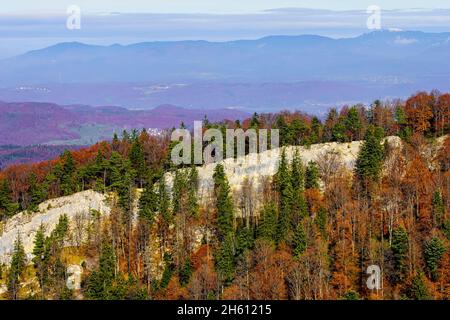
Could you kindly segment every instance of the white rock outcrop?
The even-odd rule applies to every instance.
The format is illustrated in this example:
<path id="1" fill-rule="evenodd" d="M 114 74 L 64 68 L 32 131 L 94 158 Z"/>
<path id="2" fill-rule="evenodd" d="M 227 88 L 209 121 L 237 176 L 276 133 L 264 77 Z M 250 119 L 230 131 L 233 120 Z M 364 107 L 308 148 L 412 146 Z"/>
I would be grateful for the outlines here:
<path id="1" fill-rule="evenodd" d="M 90 190 L 63 197 L 49 200 L 40 204 L 38 212 L 21 212 L 6 221 L 0 231 L 0 263 L 8 264 L 14 247 L 14 243 L 19 233 L 22 240 L 25 252 L 29 260 L 32 256 L 33 244 L 35 235 L 41 224 L 44 224 L 47 235 L 54 229 L 61 215 L 66 214 L 70 221 L 73 223 L 75 216 L 82 214 L 88 217 L 93 209 L 105 215 L 110 214 L 110 208 L 106 202 L 106 196 L 100 193 Z"/>

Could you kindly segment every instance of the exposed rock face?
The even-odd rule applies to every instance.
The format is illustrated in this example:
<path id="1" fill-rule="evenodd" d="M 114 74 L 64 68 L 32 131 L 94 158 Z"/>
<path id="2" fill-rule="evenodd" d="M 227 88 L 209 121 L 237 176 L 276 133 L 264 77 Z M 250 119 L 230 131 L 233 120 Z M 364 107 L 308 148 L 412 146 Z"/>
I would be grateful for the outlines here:
<path id="1" fill-rule="evenodd" d="M 106 203 L 106 197 L 102 194 L 91 190 L 87 190 L 70 196 L 53 199 L 44 202 L 39 205 L 39 210 L 35 213 L 21 212 L 9 219 L 0 231 L 0 263 L 8 264 L 10 260 L 15 241 L 18 234 L 20 234 L 24 247 L 27 258 L 30 259 L 32 254 L 34 237 L 41 224 L 44 224 L 47 236 L 52 231 L 58 222 L 60 216 L 66 214 L 69 219 L 73 224 L 75 217 L 81 215 L 89 217 L 92 209 L 106 215 L 110 213 L 110 208 Z"/>
<path id="2" fill-rule="evenodd" d="M 224 166 L 234 197 L 235 206 L 237 215 L 242 215 L 244 208 L 242 196 L 246 196 L 247 200 L 252 202 L 253 210 L 257 210 L 261 201 L 260 193 L 262 186 L 262 181 L 273 176 L 276 173 L 281 154 L 281 149 L 274 149 L 258 154 L 252 154 L 236 159 L 226 159 L 221 162 Z M 302 161 L 305 165 L 310 161 L 317 161 L 326 154 L 330 152 L 337 154 L 341 162 L 349 169 L 353 169 L 362 141 L 355 141 L 348 143 L 338 143 L 334 142 L 330 143 L 316 144 L 309 147 L 299 146 L 294 146 L 286 147 L 286 155 L 288 160 L 291 161 L 297 149 Z M 213 179 L 214 168 L 218 163 L 213 163 L 204 166 L 198 169 L 200 185 L 199 190 L 199 197 L 202 204 L 208 203 L 212 198 L 212 192 L 214 184 Z M 399 148 L 401 145 L 401 138 L 394 136 L 386 138 L 388 144 L 393 148 Z M 173 175 L 169 173 L 165 176 L 168 187 L 172 186 Z"/>
<path id="3" fill-rule="evenodd" d="M 22 212 L 9 219 L 2 228 L 0 224 L 0 263 L 9 263 L 18 232 L 21 236 L 28 259 L 32 258 L 33 243 L 35 235 L 41 223 L 45 224 L 47 235 L 51 232 L 58 222 L 60 216 L 66 214 L 71 222 L 72 233 L 76 233 L 77 224 L 74 220 L 81 215 L 88 220 L 93 209 L 104 215 L 108 215 L 111 209 L 106 200 L 106 196 L 100 193 L 89 190 L 65 197 L 49 200 L 39 205 L 39 211 L 35 213 Z M 240 215 L 250 207 L 256 214 L 261 201 L 260 193 L 263 180 L 271 177 L 276 173 L 282 149 L 274 149 L 258 154 L 251 154 L 238 159 L 227 159 L 222 161 L 231 187 L 236 208 L 236 215 Z M 305 147 L 286 147 L 287 157 L 290 161 L 297 149 L 304 164 L 310 161 L 316 161 L 329 152 L 337 154 L 344 165 L 350 169 L 354 166 L 361 143 L 360 141 L 348 143 L 328 143 L 313 145 L 309 148 Z M 216 164 L 214 163 L 198 168 L 200 185 L 199 190 L 199 199 L 202 204 L 211 203 L 213 186 L 213 174 Z M 154 273 L 160 273 L 162 257 L 160 241 L 154 234 L 155 241 L 152 245 L 154 264 L 158 266 Z M 393 148 L 398 148 L 402 145 L 399 137 L 388 137 L 387 142 Z M 198 247 L 204 233 L 196 229 L 194 246 Z M 165 176 L 170 189 L 173 179 L 173 175 L 169 173 Z M 137 201 L 133 211 L 137 214 Z M 72 241 L 77 242 L 77 238 Z"/>

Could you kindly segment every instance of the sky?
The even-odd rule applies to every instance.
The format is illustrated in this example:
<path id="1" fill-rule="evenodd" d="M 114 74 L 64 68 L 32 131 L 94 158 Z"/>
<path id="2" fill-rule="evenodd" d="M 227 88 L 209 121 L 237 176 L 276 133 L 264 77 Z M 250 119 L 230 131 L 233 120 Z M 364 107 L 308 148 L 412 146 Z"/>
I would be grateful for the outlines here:
<path id="1" fill-rule="evenodd" d="M 63 42 L 75 41 L 98 45 L 123 44 L 150 41 L 196 40 L 223 41 L 242 39 L 254 39 L 272 35 L 288 35 L 313 34 L 338 38 L 356 36 L 369 31 L 366 25 L 369 15 L 366 11 L 367 7 L 374 4 L 378 5 L 382 11 L 382 28 L 434 32 L 450 32 L 450 0 L 444 0 L 339 0 L 215 0 L 25 0 L 3 1 L 0 10 L 0 59 L 10 57 Z M 68 30 L 66 26 L 67 18 L 67 9 L 69 5 L 77 5 L 81 11 L 81 30 Z"/>
<path id="2" fill-rule="evenodd" d="M 256 12 L 276 8 L 285 8 L 289 7 L 327 9 L 332 10 L 341 10 L 364 9 L 371 5 L 379 5 L 383 10 L 418 8 L 426 8 L 430 9 L 443 8 L 450 8 L 450 1 L 446 0 L 340 0 L 125 0 L 41 0 L 37 1 L 29 0 L 16 0 L 12 1 L 3 1 L 0 9 L 0 13 L 54 13 L 65 11 L 65 8 L 70 5 L 77 5 L 87 12 L 140 12 L 163 13 L 245 13 Z"/>

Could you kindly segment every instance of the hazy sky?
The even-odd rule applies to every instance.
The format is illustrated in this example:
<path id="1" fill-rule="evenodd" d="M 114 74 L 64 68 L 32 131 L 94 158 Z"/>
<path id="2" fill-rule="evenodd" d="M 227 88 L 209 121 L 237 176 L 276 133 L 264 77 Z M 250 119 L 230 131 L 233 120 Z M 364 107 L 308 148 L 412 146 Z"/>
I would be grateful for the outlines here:
<path id="1" fill-rule="evenodd" d="M 306 0 L 131 0 L 0 0 L 0 59 L 16 55 L 62 42 L 77 41 L 92 44 L 107 45 L 117 43 L 125 44 L 159 40 L 197 40 L 222 41 L 240 39 L 253 39 L 271 35 L 287 35 L 314 34 L 338 38 L 356 36 L 369 31 L 366 25 L 369 14 L 365 11 L 368 6 L 375 4 L 382 8 L 382 29 L 416 30 L 430 32 L 450 32 L 450 0 Z M 81 10 L 81 30 L 68 30 L 66 26 L 68 5 L 78 5 Z"/>
<path id="2" fill-rule="evenodd" d="M 371 5 L 379 5 L 383 10 L 397 9 L 420 8 L 450 8 L 450 1 L 446 0 L 330 0 L 125 0 L 41 0 L 37 1 L 33 0 L 17 0 L 9 1 L 3 0 L 0 8 L 0 12 L 7 13 L 47 13 L 52 12 L 56 13 L 65 11 L 66 7 L 73 4 L 80 6 L 86 12 L 141 12 L 164 13 L 246 13 L 260 11 L 269 9 L 286 7 L 315 8 L 335 10 L 364 9 Z"/>

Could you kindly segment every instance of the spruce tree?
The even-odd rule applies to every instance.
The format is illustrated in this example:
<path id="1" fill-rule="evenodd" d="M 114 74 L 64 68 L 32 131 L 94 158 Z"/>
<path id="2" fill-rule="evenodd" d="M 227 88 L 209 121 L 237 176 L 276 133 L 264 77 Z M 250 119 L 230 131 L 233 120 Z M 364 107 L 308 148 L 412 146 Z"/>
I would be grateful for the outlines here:
<path id="1" fill-rule="evenodd" d="M 192 166 L 189 173 L 188 182 L 188 208 L 190 216 L 195 217 L 199 216 L 198 215 L 198 211 L 199 207 L 197 194 L 198 194 L 199 183 L 198 172 L 197 168 L 194 166 Z"/>
<path id="2" fill-rule="evenodd" d="M 173 210 L 175 215 L 180 214 L 184 206 L 183 201 L 185 195 L 186 189 L 186 178 L 184 173 L 180 170 L 176 170 L 175 173 L 173 181 L 172 202 L 173 206 Z"/>
<path id="3" fill-rule="evenodd" d="M 305 231 L 303 226 L 302 223 L 299 223 L 296 228 L 294 234 L 292 243 L 293 253 L 296 258 L 300 257 L 302 253 L 306 250 L 307 246 L 307 239 Z"/>
<path id="4" fill-rule="evenodd" d="M 298 149 L 296 149 L 293 157 L 292 164 L 292 183 L 293 189 L 296 195 L 298 195 L 302 192 L 304 191 L 305 183 L 305 174 L 303 166 Z"/>
<path id="5" fill-rule="evenodd" d="M 77 187 L 75 177 L 75 166 L 73 157 L 70 151 L 66 150 L 61 157 L 62 166 L 60 171 L 61 177 L 60 175 L 60 180 L 61 186 L 60 184 L 61 191 L 64 196 L 72 194 L 77 191 Z"/>
<path id="6" fill-rule="evenodd" d="M 391 248 L 393 253 L 394 267 L 396 271 L 396 277 L 397 281 L 402 280 L 406 269 L 405 261 L 408 250 L 408 235 L 405 229 L 401 227 L 393 231 Z"/>
<path id="7" fill-rule="evenodd" d="M 33 252 L 32 250 L 33 255 L 33 259 L 32 259 L 35 270 L 36 268 L 36 274 L 43 294 L 44 292 L 44 286 L 48 276 L 47 262 L 48 256 L 48 246 L 46 246 L 45 229 L 43 224 L 41 224 L 35 236 L 34 243 Z"/>
<path id="8" fill-rule="evenodd" d="M 362 125 L 360 120 L 359 117 L 358 109 L 354 106 L 350 108 L 347 114 L 345 121 L 345 127 L 347 134 L 350 134 L 349 141 L 355 140 L 355 139 L 359 138 L 359 132 L 361 129 Z"/>
<path id="9" fill-rule="evenodd" d="M 11 261 L 11 264 L 8 279 L 8 292 L 12 300 L 18 299 L 18 295 L 20 287 L 20 280 L 25 269 L 26 259 L 24 248 L 22 242 L 20 235 L 17 235 L 14 245 L 14 249 Z"/>
<path id="10" fill-rule="evenodd" d="M 30 176 L 29 181 L 30 186 L 29 188 L 30 200 L 29 209 L 32 211 L 37 211 L 38 209 L 38 205 L 45 200 L 47 196 L 44 184 L 39 184 L 36 176 L 33 172 Z"/>
<path id="11" fill-rule="evenodd" d="M 442 228 L 442 230 L 444 234 L 448 240 L 449 242 L 450 240 L 450 219 L 448 219 L 443 223 Z"/>
<path id="12" fill-rule="evenodd" d="M 436 226 L 440 226 L 442 224 L 442 220 L 444 216 L 445 210 L 445 208 L 443 200 L 441 194 L 438 189 L 436 190 L 433 195 L 432 203 L 433 213 L 433 219 L 434 223 Z"/>
<path id="13" fill-rule="evenodd" d="M 116 261 L 114 252 L 113 248 L 110 244 L 105 242 L 102 246 L 99 261 L 99 266 L 97 270 L 93 271 L 87 280 L 86 289 L 86 293 L 89 298 L 103 300 L 114 299 L 116 295 L 115 293 L 114 282 L 116 278 Z"/>
<path id="14" fill-rule="evenodd" d="M 431 298 L 429 291 L 425 283 L 423 274 L 420 271 L 419 273 L 415 275 L 413 279 L 410 287 L 408 291 L 408 294 L 409 298 L 416 300 L 430 300 Z"/>
<path id="15" fill-rule="evenodd" d="M 257 230 L 257 234 L 258 238 L 264 239 L 264 240 L 275 243 L 277 239 L 277 209 L 275 203 L 271 202 L 266 204 L 262 210 L 261 219 L 258 226 Z"/>
<path id="16" fill-rule="evenodd" d="M 284 149 L 283 149 L 277 175 L 278 186 L 280 199 L 280 207 L 278 220 L 277 239 L 277 243 L 287 240 L 291 229 L 292 209 L 292 205 L 294 197 L 294 191 L 292 185 L 291 174 L 286 157 L 286 153 Z"/>
<path id="17" fill-rule="evenodd" d="M 230 283 L 233 278 L 234 272 L 234 241 L 233 236 L 230 232 L 223 240 L 220 244 L 218 249 L 216 253 L 216 268 L 219 275 L 224 284 Z"/>
<path id="18" fill-rule="evenodd" d="M 6 218 L 10 217 L 16 213 L 19 208 L 19 204 L 15 203 L 11 200 L 11 194 L 9 184 L 7 180 L 8 179 L 4 179 L 0 181 L 0 221 Z"/>
<path id="19" fill-rule="evenodd" d="M 139 185 L 142 188 L 144 181 L 148 171 L 145 159 L 143 147 L 141 142 L 139 138 L 135 137 L 131 146 L 129 154 L 129 159 L 131 163 L 132 168 L 136 171 L 136 178 Z"/>
<path id="20" fill-rule="evenodd" d="M 153 175 L 148 175 L 146 182 L 145 187 L 139 199 L 139 203 L 138 207 L 139 209 L 138 213 L 140 218 L 145 219 L 148 223 L 152 224 L 158 211 L 158 196 L 155 190 L 155 186 L 153 182 Z"/>
<path id="21" fill-rule="evenodd" d="M 366 184 L 372 182 L 377 182 L 379 179 L 382 166 L 383 156 L 383 147 L 381 144 L 381 137 L 377 130 L 374 126 L 369 126 L 366 133 L 364 141 L 360 149 L 356 163 L 355 172 L 361 183 Z"/>
<path id="22" fill-rule="evenodd" d="M 312 161 L 310 161 L 307 166 L 305 176 L 305 185 L 306 189 L 311 189 L 315 188 L 315 189 L 319 188 L 319 179 L 318 181 L 319 171 L 318 166 L 316 162 Z"/>
<path id="23" fill-rule="evenodd" d="M 214 192 L 216 200 L 217 219 L 218 235 L 220 241 L 222 241 L 226 238 L 228 234 L 233 234 L 233 205 L 232 200 L 230 194 L 230 189 L 223 165 L 218 163 L 215 168 L 213 176 L 214 182 Z"/>
<path id="24" fill-rule="evenodd" d="M 432 239 L 425 243 L 424 250 L 424 256 L 425 262 L 428 272 L 430 276 L 433 280 L 437 280 L 438 276 L 437 270 L 441 263 L 442 258 L 445 252 L 446 252 L 446 248 L 443 242 L 436 236 L 432 238 Z"/>

